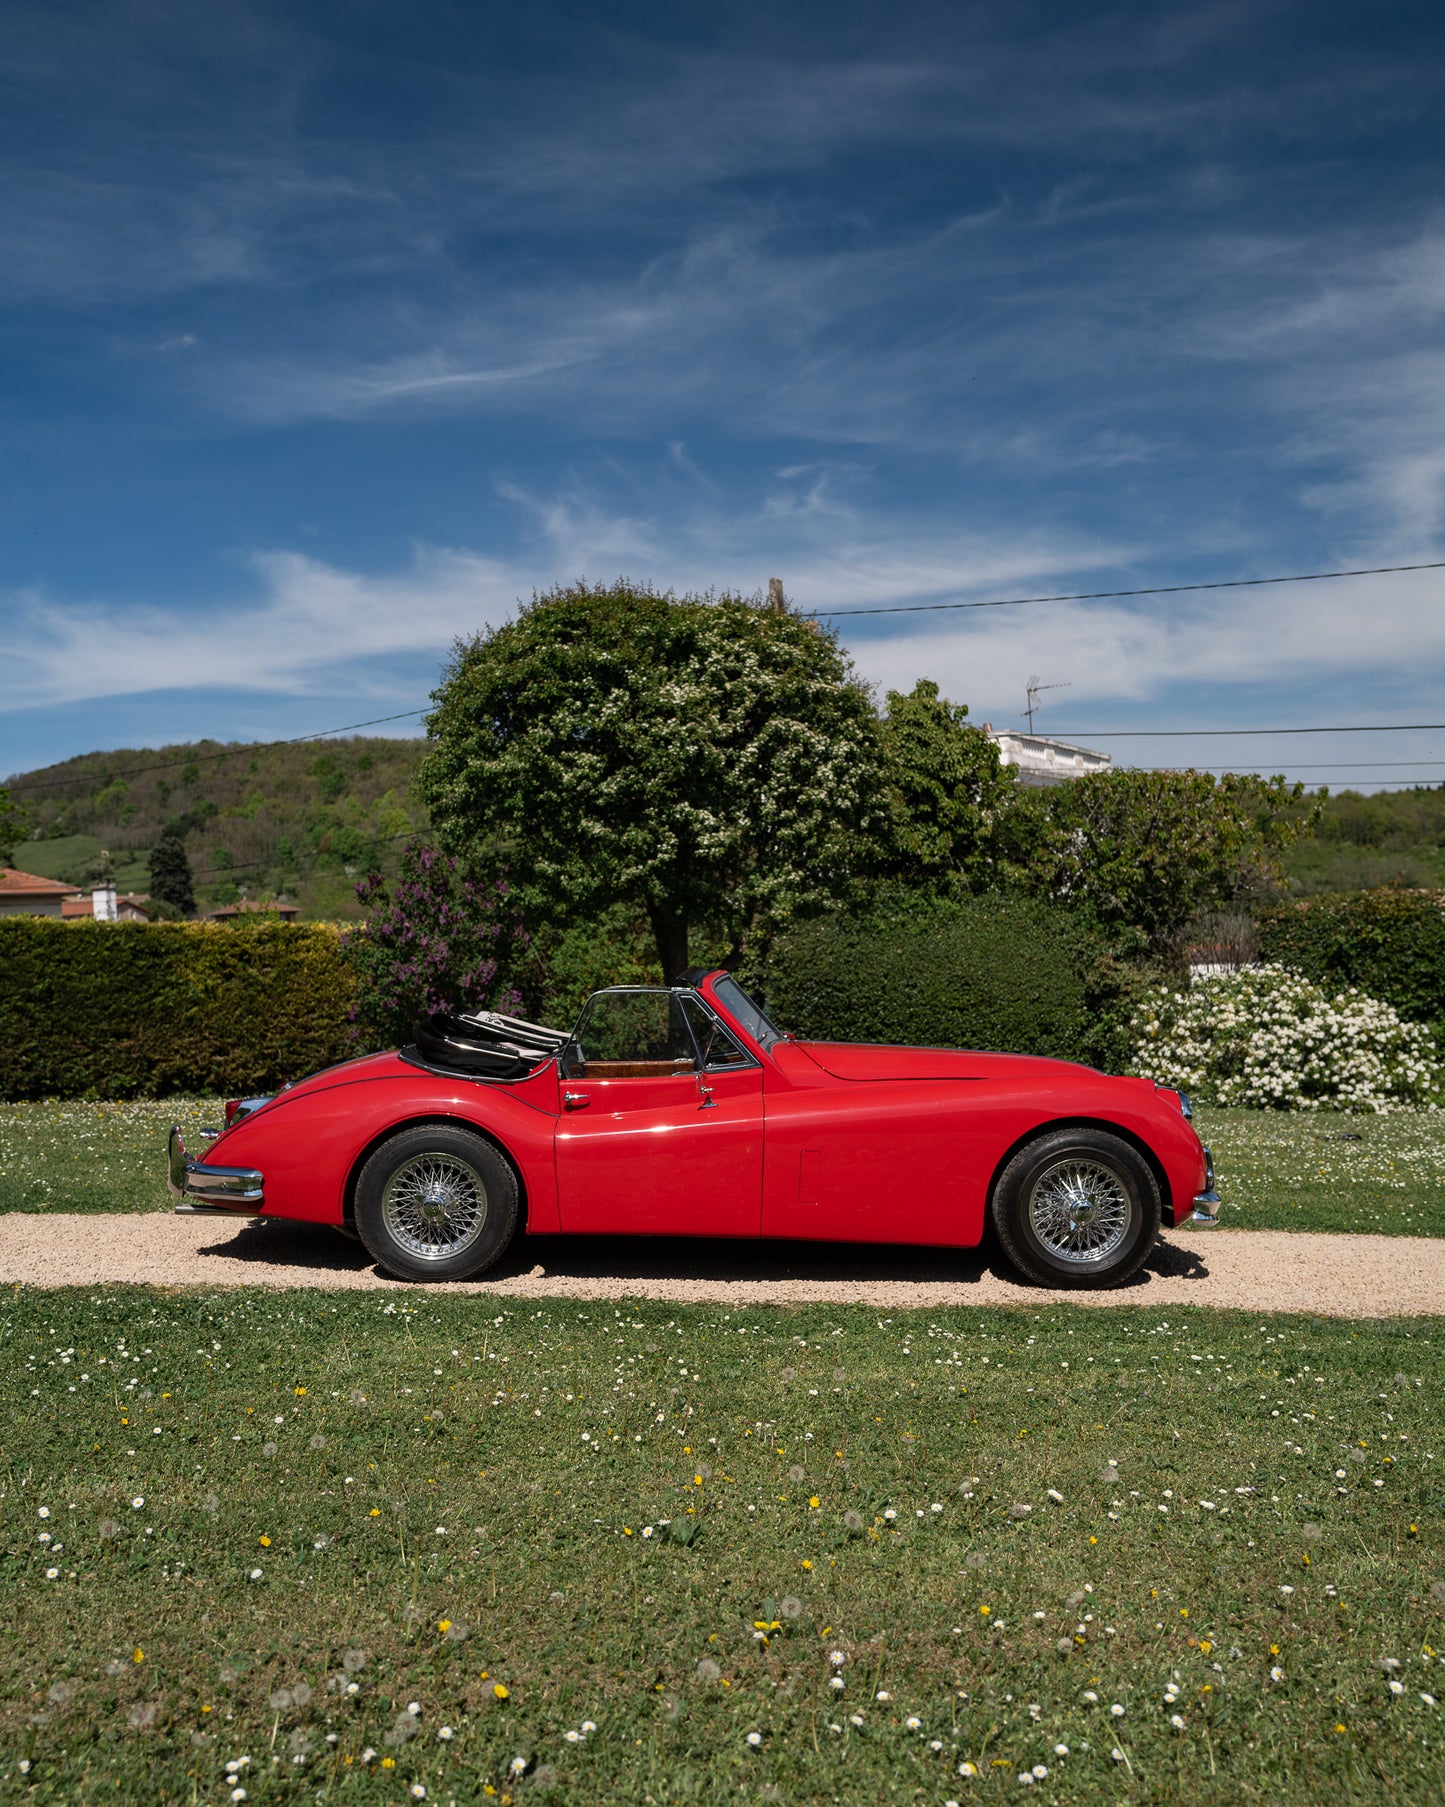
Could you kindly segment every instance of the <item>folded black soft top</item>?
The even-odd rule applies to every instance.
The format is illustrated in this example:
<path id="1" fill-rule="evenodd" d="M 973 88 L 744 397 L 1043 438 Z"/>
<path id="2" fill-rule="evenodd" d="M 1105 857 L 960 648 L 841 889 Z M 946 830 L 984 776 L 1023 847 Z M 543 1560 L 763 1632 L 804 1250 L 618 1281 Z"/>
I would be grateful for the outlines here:
<path id="1" fill-rule="evenodd" d="M 416 1051 L 428 1065 L 472 1076 L 505 1079 L 520 1078 L 556 1054 L 568 1039 L 567 1033 L 496 1012 L 483 1011 L 464 1014 L 435 1012 L 418 1022 L 414 1030 Z"/>

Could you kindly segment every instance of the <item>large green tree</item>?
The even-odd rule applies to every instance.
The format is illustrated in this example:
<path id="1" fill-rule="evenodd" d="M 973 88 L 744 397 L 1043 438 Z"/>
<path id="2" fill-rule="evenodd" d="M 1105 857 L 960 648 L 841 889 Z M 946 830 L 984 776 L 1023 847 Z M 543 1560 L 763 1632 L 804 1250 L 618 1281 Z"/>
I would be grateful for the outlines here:
<path id="1" fill-rule="evenodd" d="M 812 623 L 733 597 L 674 596 L 621 581 L 609 587 L 578 584 L 536 597 L 506 626 L 457 643 L 427 723 L 433 744 L 418 781 L 441 845 L 507 874 L 527 922 L 567 923 L 612 905 L 629 904 L 646 914 L 666 977 L 687 967 L 690 935 L 702 929 L 733 957 L 787 921 L 849 894 L 859 873 L 878 866 L 891 832 L 887 776 L 876 711 L 834 635 Z"/>
<path id="2" fill-rule="evenodd" d="M 881 727 L 895 808 L 893 866 L 899 877 L 913 884 L 957 879 L 971 892 L 990 888 L 993 882 L 998 827 L 1017 792 L 1014 768 L 1002 765 L 996 745 L 979 729 L 967 724 L 968 706 L 947 701 L 932 680 L 919 680 L 910 693 L 887 692 Z"/>
<path id="3" fill-rule="evenodd" d="M 1045 789 L 1021 789 L 1002 829 L 1007 854 L 1001 872 L 1011 886 L 1081 907 L 1110 932 L 1122 950 L 1176 955 L 1187 926 L 1199 912 L 1272 889 L 1282 878 L 1278 855 L 1315 824 L 1319 806 L 1301 808 L 1305 787 L 1274 778 L 1193 771 L 1111 770 Z"/>

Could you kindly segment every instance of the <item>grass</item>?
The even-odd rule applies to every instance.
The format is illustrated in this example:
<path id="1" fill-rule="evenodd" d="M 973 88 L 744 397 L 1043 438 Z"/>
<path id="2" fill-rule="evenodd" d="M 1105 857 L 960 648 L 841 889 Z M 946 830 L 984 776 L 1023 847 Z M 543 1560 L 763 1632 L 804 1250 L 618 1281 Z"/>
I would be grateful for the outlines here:
<path id="1" fill-rule="evenodd" d="M 166 1149 L 170 1126 L 179 1121 L 189 1150 L 199 1150 L 201 1126 L 219 1127 L 224 1117 L 219 1100 L 169 1099 L 121 1102 L 51 1101 L 36 1103 L 0 1103 L 0 1211 L 123 1212 L 170 1209 L 173 1203 L 166 1186 Z"/>
<path id="2" fill-rule="evenodd" d="M 1213 1151 L 1223 1205 L 1223 1226 L 1445 1236 L 1445 1112 L 1411 1111 L 1381 1115 L 1223 1110 L 1201 1106 L 1196 1108 L 1196 1127 Z"/>
<path id="3" fill-rule="evenodd" d="M 1026 1772 L 1039 1802 L 1204 1800 L 1309 1804 L 1351 1793 L 1403 1804 L 1445 1795 L 1445 1721 L 1424 1696 L 1445 1692 L 1440 1390 L 1445 1378 L 1441 1320 L 1373 1325 L 1206 1313 L 977 1310 L 880 1318 L 854 1308 L 753 1311 L 497 1301 L 78 1290 L 12 1294 L 0 1311 L 0 1548 L 11 1606 L 0 1656 L 0 1793 L 38 1802 L 324 1802 L 673 1802 L 716 1800 L 959 1802 L 1015 1796 Z"/>
<path id="4" fill-rule="evenodd" d="M 1445 1112 L 1406 1112 L 1382 1117 L 1197 1108 L 1197 1126 L 1213 1149 L 1224 1203 L 1223 1223 L 1232 1227 L 1360 1231 L 1412 1235 L 1445 1236 Z M 170 1208 L 163 1165 L 170 1123 L 179 1119 L 189 1147 L 197 1148 L 199 1127 L 222 1120 L 218 1100 L 146 1100 L 119 1104 L 82 1101 L 0 1105 L 0 1210 L 125 1211 Z"/>
<path id="5" fill-rule="evenodd" d="M 69 836 L 38 842 L 27 842 L 15 847 L 13 863 L 18 869 L 40 876 L 80 885 L 98 861 L 103 846 L 100 837 L 90 834 L 74 834 Z M 146 859 L 122 857 L 113 866 L 114 879 L 120 892 L 148 890 L 149 872 Z"/>

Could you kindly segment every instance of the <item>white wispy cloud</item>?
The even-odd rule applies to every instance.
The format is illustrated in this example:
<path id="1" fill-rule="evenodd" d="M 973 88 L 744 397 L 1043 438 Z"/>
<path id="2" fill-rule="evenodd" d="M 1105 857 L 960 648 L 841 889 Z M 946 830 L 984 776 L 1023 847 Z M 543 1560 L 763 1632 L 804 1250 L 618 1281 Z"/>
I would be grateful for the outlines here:
<path id="1" fill-rule="evenodd" d="M 409 568 L 380 575 L 349 571 L 290 550 L 255 555 L 250 593 L 178 608 L 119 609 L 28 594 L 10 609 L 0 641 L 0 708 L 178 689 L 375 698 L 401 706 L 422 700 L 397 673 L 438 666 L 454 639 L 500 623 L 537 587 L 622 574 L 682 590 L 724 587 L 751 593 L 782 574 L 792 606 L 805 611 L 944 602 L 1089 586 L 1089 572 L 1118 572 L 1142 548 L 943 531 L 922 522 L 902 527 L 856 508 L 848 515 L 802 510 L 782 521 L 758 509 L 746 522 L 708 506 L 667 521 L 611 514 L 578 490 L 538 496 L 509 481 L 498 489 L 520 514 L 524 551 L 495 557 L 464 548 L 419 548 Z M 881 617 L 834 617 L 862 676 L 881 690 L 931 677 L 979 719 L 1016 720 L 1031 671 L 1072 688 L 1050 706 L 1055 721 L 1095 705 L 1154 705 L 1155 726 L 1177 708 L 1226 723 L 1241 705 L 1255 715 L 1262 694 L 1274 719 L 1308 718 L 1320 695 L 1378 680 L 1376 694 L 1428 703 L 1445 675 L 1445 621 L 1434 573 L 1192 596 Z"/>

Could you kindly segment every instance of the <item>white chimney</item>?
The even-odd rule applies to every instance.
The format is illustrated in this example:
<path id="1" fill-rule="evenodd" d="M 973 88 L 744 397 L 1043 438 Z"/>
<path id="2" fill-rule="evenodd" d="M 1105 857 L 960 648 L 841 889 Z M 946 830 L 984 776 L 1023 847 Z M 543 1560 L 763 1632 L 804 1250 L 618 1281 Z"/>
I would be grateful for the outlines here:
<path id="1" fill-rule="evenodd" d="M 115 886 L 112 882 L 103 882 L 92 889 L 93 910 L 93 919 L 97 921 L 115 922 L 118 918 L 117 909 L 117 894 Z"/>

